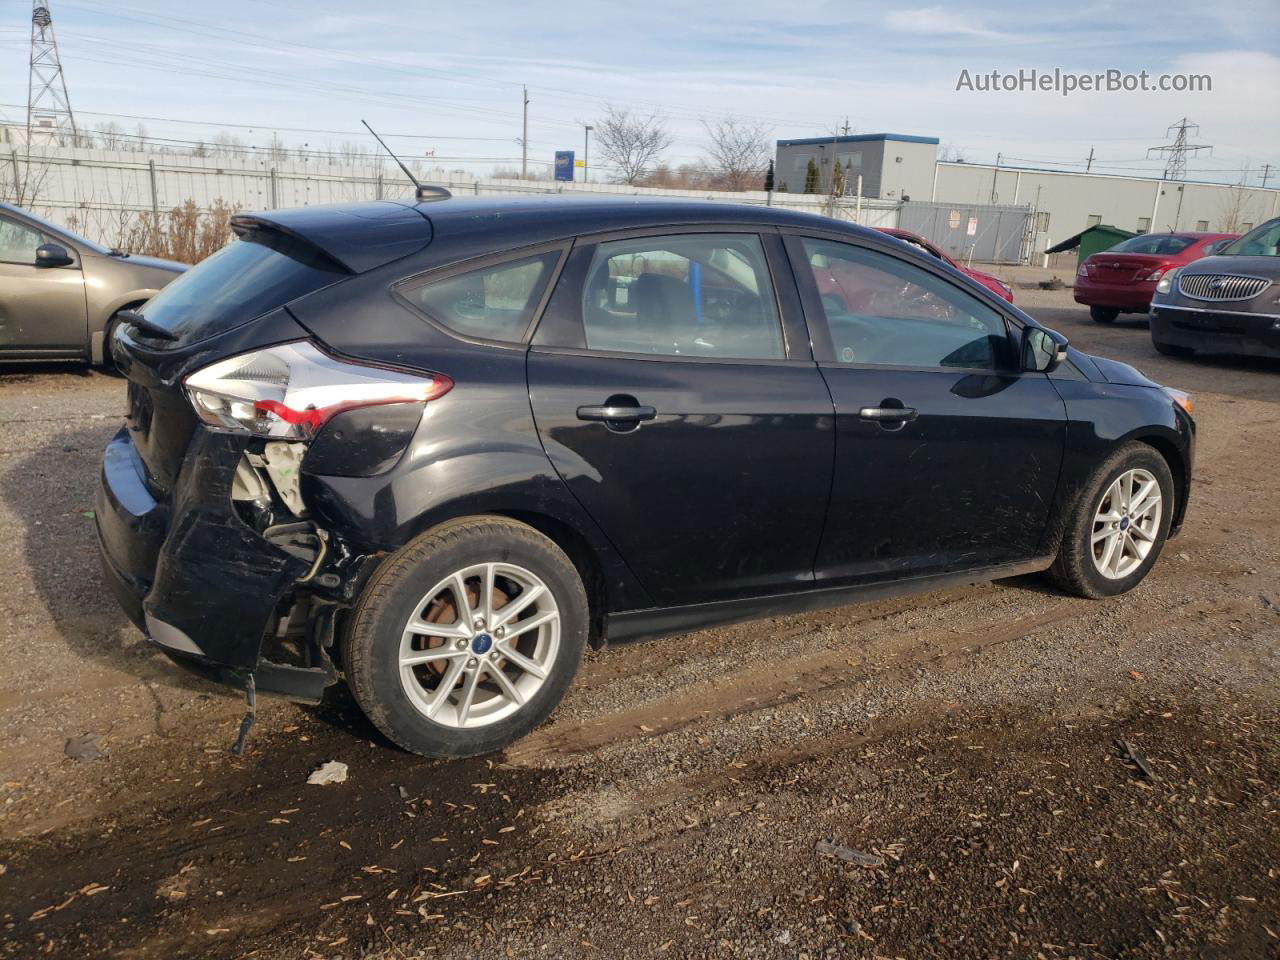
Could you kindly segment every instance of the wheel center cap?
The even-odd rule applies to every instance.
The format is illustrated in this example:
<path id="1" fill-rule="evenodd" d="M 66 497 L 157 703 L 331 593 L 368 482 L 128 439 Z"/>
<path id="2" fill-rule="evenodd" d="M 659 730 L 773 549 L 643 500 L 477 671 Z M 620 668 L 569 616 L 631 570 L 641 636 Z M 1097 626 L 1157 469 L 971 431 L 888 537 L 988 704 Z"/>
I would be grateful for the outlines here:
<path id="1" fill-rule="evenodd" d="M 1125 517 L 1121 519 L 1119 526 L 1121 530 L 1126 530 L 1130 523 L 1129 517 Z"/>
<path id="2" fill-rule="evenodd" d="M 472 652 L 479 655 L 483 655 L 489 651 L 493 644 L 493 639 L 488 633 L 482 633 L 477 635 L 472 639 L 471 646 Z"/>

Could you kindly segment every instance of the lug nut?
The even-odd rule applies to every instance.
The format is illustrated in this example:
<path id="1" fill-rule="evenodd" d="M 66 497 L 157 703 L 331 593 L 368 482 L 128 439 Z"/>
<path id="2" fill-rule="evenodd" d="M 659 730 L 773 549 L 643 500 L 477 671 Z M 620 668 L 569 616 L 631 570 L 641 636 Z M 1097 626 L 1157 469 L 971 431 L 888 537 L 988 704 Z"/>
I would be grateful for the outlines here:
<path id="1" fill-rule="evenodd" d="M 456 648 L 460 650 L 466 648 L 468 641 L 464 639 L 458 639 L 455 643 Z"/>
<path id="2" fill-rule="evenodd" d="M 478 661 L 474 658 L 470 658 L 467 665 L 469 669 L 474 669 L 478 665 Z"/>
<path id="3" fill-rule="evenodd" d="M 480 630 L 484 629 L 485 625 L 485 621 L 483 617 L 476 617 L 473 622 L 474 627 L 476 630 Z"/>
<path id="4" fill-rule="evenodd" d="M 496 638 L 500 638 L 504 637 L 506 632 L 505 627 L 500 626 L 495 629 L 494 634 Z"/>

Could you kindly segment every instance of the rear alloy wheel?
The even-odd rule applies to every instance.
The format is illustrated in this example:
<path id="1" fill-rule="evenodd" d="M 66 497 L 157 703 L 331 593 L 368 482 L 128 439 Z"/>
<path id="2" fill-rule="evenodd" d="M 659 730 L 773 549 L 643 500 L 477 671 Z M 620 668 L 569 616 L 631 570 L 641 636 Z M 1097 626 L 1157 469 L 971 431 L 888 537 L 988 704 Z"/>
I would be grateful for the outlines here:
<path id="1" fill-rule="evenodd" d="M 1171 471 L 1163 457 L 1148 445 L 1134 441 L 1114 453 L 1099 468 L 1076 505 L 1065 530 L 1059 554 L 1050 572 L 1057 585 L 1080 596 L 1099 598 L 1126 592 L 1138 584 L 1152 568 L 1166 540 L 1172 516 L 1174 491 Z"/>
<path id="2" fill-rule="evenodd" d="M 393 741 L 412 752 L 439 757 L 470 756 L 502 748 L 529 732 L 550 714 L 568 687 L 583 656 L 588 618 L 585 593 L 575 567 L 553 542 L 525 525 L 501 518 L 486 517 L 448 523 L 419 537 L 382 566 L 362 596 L 346 638 L 344 651 L 349 683 L 358 702 L 376 726 Z"/>
<path id="3" fill-rule="evenodd" d="M 1117 308 L 1112 308 L 1096 306 L 1090 306 L 1090 315 L 1095 322 L 1105 324 L 1109 324 L 1113 322 L 1118 318 L 1120 312 Z"/>

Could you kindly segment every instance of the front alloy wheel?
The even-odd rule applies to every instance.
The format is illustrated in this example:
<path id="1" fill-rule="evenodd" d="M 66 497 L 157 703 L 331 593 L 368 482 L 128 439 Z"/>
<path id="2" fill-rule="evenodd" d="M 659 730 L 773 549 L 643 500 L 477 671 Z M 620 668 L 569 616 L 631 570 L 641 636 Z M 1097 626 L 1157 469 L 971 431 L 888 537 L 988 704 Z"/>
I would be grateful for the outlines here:
<path id="1" fill-rule="evenodd" d="M 1135 587 L 1153 567 L 1166 540 L 1174 511 L 1174 484 L 1170 466 L 1158 450 L 1143 442 L 1129 442 L 1115 451 L 1099 465 L 1064 517 L 1058 555 L 1048 573 L 1061 588 L 1077 595 L 1096 599 L 1123 593 Z"/>
<path id="2" fill-rule="evenodd" d="M 1108 487 L 1095 511 L 1091 541 L 1094 566 L 1101 575 L 1112 580 L 1124 579 L 1140 567 L 1156 543 L 1162 517 L 1162 499 L 1158 480 L 1148 471 L 1136 467 L 1123 473 Z"/>

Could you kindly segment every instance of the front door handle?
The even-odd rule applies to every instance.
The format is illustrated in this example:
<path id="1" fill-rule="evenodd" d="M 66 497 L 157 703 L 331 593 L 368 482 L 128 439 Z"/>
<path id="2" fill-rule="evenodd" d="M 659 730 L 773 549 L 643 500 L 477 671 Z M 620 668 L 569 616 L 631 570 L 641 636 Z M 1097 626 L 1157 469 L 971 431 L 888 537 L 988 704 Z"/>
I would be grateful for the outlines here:
<path id="1" fill-rule="evenodd" d="M 883 422 L 899 422 L 903 423 L 916 420 L 919 412 L 914 408 L 906 407 L 864 407 L 858 412 L 861 419 Z"/>
<path id="2" fill-rule="evenodd" d="M 577 419 L 610 423 L 638 423 L 655 419 L 658 413 L 654 407 L 645 405 L 619 405 L 606 404 L 581 406 L 577 408 Z"/>

